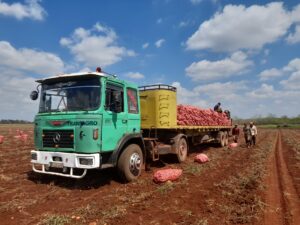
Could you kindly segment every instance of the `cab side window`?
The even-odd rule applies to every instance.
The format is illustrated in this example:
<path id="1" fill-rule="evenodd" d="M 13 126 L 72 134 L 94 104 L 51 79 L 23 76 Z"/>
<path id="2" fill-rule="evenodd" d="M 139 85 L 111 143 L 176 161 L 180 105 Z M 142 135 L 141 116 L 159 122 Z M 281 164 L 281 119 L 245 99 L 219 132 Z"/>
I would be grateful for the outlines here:
<path id="1" fill-rule="evenodd" d="M 128 113 L 138 114 L 139 112 L 138 108 L 137 95 L 137 90 L 129 88 L 127 88 L 127 93 L 128 109 Z"/>
<path id="2" fill-rule="evenodd" d="M 116 112 L 117 113 L 124 112 L 124 96 L 123 87 L 118 85 L 110 84 L 108 83 L 106 86 L 106 94 L 105 109 L 108 111 Z"/>

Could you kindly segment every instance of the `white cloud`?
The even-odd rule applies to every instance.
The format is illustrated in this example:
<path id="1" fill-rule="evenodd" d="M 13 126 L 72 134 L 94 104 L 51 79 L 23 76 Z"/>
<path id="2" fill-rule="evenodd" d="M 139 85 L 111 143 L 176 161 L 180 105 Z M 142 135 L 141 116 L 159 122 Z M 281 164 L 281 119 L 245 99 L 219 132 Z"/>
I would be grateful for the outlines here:
<path id="1" fill-rule="evenodd" d="M 200 85 L 195 87 L 194 90 L 195 91 L 198 93 L 207 93 L 208 95 L 212 94 L 219 97 L 223 95 L 229 95 L 237 91 L 242 90 L 247 90 L 247 86 L 246 86 L 244 81 L 242 82 L 227 82 L 223 83 L 219 82 L 211 83 L 204 85 Z"/>
<path id="2" fill-rule="evenodd" d="M 296 5 L 298 6 L 295 6 L 291 13 L 291 20 L 294 22 L 300 22 L 300 4 Z"/>
<path id="3" fill-rule="evenodd" d="M 70 49 L 71 53 L 75 56 L 75 61 L 82 63 L 86 66 L 94 67 L 99 66 L 103 67 L 111 65 L 116 63 L 120 61 L 125 57 L 135 56 L 135 52 L 127 49 L 117 44 L 117 39 L 118 37 L 114 30 L 99 23 L 96 23 L 93 28 L 88 30 L 80 27 L 75 30 L 69 39 L 64 37 L 60 39 L 60 44 Z"/>
<path id="4" fill-rule="evenodd" d="M 4 68 L 0 67 L 0 96 L 1 114 L 0 119 L 22 119 L 31 121 L 33 120 L 33 116 L 38 110 L 38 101 L 31 101 L 29 97 L 30 92 L 36 89 L 36 84 L 33 77 L 25 77 L 18 71 L 11 69 Z"/>
<path id="5" fill-rule="evenodd" d="M 194 81 L 208 80 L 212 80 L 224 78 L 233 76 L 238 75 L 244 72 L 252 65 L 252 61 L 248 60 L 246 54 L 239 51 L 232 54 L 230 58 L 226 58 L 218 61 L 214 61 L 202 60 L 198 62 L 193 62 L 190 66 L 185 69 L 187 75 L 191 77 Z"/>
<path id="6" fill-rule="evenodd" d="M 24 48 L 17 49 L 12 46 L 9 42 L 4 41 L 0 41 L 0 65 L 3 69 L 4 67 L 8 68 L 12 68 L 16 70 L 21 70 L 38 74 L 48 75 L 63 72 L 64 68 L 64 64 L 62 60 L 56 55 L 52 53 L 45 52 L 32 49 Z"/>
<path id="7" fill-rule="evenodd" d="M 178 26 L 180 28 L 181 28 L 185 27 L 189 25 L 189 21 L 181 21 Z"/>
<path id="8" fill-rule="evenodd" d="M 265 116 L 271 113 L 280 116 L 280 115 L 295 116 L 299 115 L 300 106 L 298 102 L 298 99 L 300 95 L 300 90 L 285 90 L 277 89 L 272 85 L 265 84 L 263 83 L 260 87 L 249 92 L 245 94 L 244 99 L 248 100 L 247 101 L 248 105 L 260 106 L 258 107 L 248 107 L 249 111 L 253 111 L 252 114 L 260 115 Z"/>
<path id="9" fill-rule="evenodd" d="M 190 2 L 194 5 L 200 4 L 203 0 L 190 0 Z"/>
<path id="10" fill-rule="evenodd" d="M 172 85 L 177 87 L 177 98 L 179 103 L 184 104 L 188 104 L 204 108 L 212 108 L 217 102 L 221 102 L 222 108 L 230 110 L 232 115 L 242 118 L 248 118 L 257 115 L 265 116 L 271 113 L 279 115 L 295 116 L 299 114 L 300 108 L 298 101 L 300 94 L 300 90 L 283 90 L 275 89 L 273 85 L 263 84 L 257 88 L 251 87 L 251 83 L 244 81 L 238 82 L 228 82 L 224 83 L 216 82 L 205 85 L 201 85 L 191 88 L 184 87 L 178 82 L 174 82 Z M 284 107 L 284 105 L 288 105 L 291 107 Z"/>
<path id="11" fill-rule="evenodd" d="M 147 42 L 148 43 L 144 43 L 142 46 L 143 49 L 145 49 L 149 47 L 149 43 Z"/>
<path id="12" fill-rule="evenodd" d="M 138 72 L 129 72 L 125 74 L 125 76 L 131 79 L 142 79 L 146 77 L 142 74 Z"/>
<path id="13" fill-rule="evenodd" d="M 161 24 L 163 20 L 161 19 L 163 18 L 158 18 L 160 19 L 157 19 L 156 23 L 159 24 Z"/>
<path id="14" fill-rule="evenodd" d="M 260 88 L 259 88 L 247 93 L 248 96 L 256 98 L 264 98 L 269 99 L 267 98 L 273 97 L 279 93 L 275 92 L 273 85 L 270 85 L 263 83 Z"/>
<path id="15" fill-rule="evenodd" d="M 261 72 L 259 75 L 261 81 L 265 81 L 271 79 L 279 77 L 283 75 L 283 72 L 281 70 L 274 68 L 270 69 L 268 69 Z"/>
<path id="16" fill-rule="evenodd" d="M 300 92 L 300 69 L 299 71 L 293 72 L 291 76 L 286 80 L 283 80 L 279 83 L 283 85 L 283 87 L 290 90 L 290 89 L 295 90 L 299 90 Z"/>
<path id="17" fill-rule="evenodd" d="M 165 39 L 160 39 L 156 41 L 155 44 L 156 47 L 159 48 L 162 46 L 165 41 Z"/>
<path id="18" fill-rule="evenodd" d="M 245 7 L 244 5 L 226 5 L 222 12 L 218 12 L 210 19 L 202 23 L 198 29 L 187 41 L 187 49 L 195 50 L 206 49 L 211 49 L 215 51 L 235 51 L 241 49 L 260 49 L 266 44 L 274 42 L 286 34 L 293 21 L 291 18 L 290 12 L 285 10 L 282 2 L 274 2 L 261 6 L 257 5 L 253 5 L 249 7 Z"/>
<path id="19" fill-rule="evenodd" d="M 296 58 L 292 60 L 288 63 L 289 64 L 282 69 L 285 71 L 300 71 L 300 58 Z"/>
<path id="20" fill-rule="evenodd" d="M 0 14 L 4 15 L 5 16 L 15 17 L 16 19 L 21 20 L 25 18 L 29 18 L 33 20 L 43 20 L 47 14 L 45 10 L 39 3 L 42 0 L 29 0 L 25 1 L 25 4 L 17 3 L 8 4 L 0 0 Z"/>
<path id="21" fill-rule="evenodd" d="M 239 82 L 227 82 L 223 83 L 217 82 L 204 85 L 199 85 L 192 88 L 187 88 L 183 87 L 179 82 L 175 82 L 171 85 L 177 87 L 177 98 L 180 104 L 187 104 L 197 106 L 203 108 L 212 108 L 217 102 L 221 102 L 223 109 L 228 109 L 232 111 L 236 116 L 240 110 L 242 112 L 246 111 L 239 105 L 243 99 L 243 93 L 248 90 L 247 84 L 244 80 Z"/>
<path id="22" fill-rule="evenodd" d="M 296 25 L 295 32 L 293 34 L 289 34 L 289 35 L 286 39 L 286 41 L 290 44 L 294 44 L 300 42 L 300 25 L 298 25 L 297 27 Z"/>
<path id="23" fill-rule="evenodd" d="M 300 90 L 300 58 L 294 58 L 285 66 L 279 69 L 275 68 L 267 69 L 261 72 L 259 75 L 261 81 L 265 81 L 284 76 L 284 77 L 288 77 L 287 79 L 283 80 L 282 80 L 278 83 L 281 84 L 284 89 L 289 90 Z M 264 85 L 263 87 L 264 89 L 268 86 Z"/>
<path id="24" fill-rule="evenodd" d="M 289 62 L 287 66 L 285 66 L 282 70 L 286 72 L 290 73 L 289 79 L 283 80 L 279 83 L 286 89 L 289 90 L 300 90 L 300 58 L 295 58 Z"/>
<path id="25" fill-rule="evenodd" d="M 63 61 L 56 55 L 52 53 L 26 48 L 20 48 L 18 49 L 14 47 L 8 42 L 4 41 L 0 41 L 0 97 L 1 112 L 0 119 L 23 119 L 33 121 L 33 116 L 38 110 L 38 101 L 31 101 L 29 97 L 30 92 L 36 88 L 35 78 L 31 75 L 38 75 L 42 77 L 46 75 L 54 75 L 63 72 L 65 68 Z"/>
<path id="26" fill-rule="evenodd" d="M 204 108 L 208 107 L 208 103 L 204 99 L 200 99 L 199 97 L 199 93 L 193 90 L 189 90 L 186 88 L 182 87 L 181 83 L 179 82 L 174 82 L 170 85 L 177 88 L 177 104 L 181 104 L 194 105 L 199 107 Z"/>

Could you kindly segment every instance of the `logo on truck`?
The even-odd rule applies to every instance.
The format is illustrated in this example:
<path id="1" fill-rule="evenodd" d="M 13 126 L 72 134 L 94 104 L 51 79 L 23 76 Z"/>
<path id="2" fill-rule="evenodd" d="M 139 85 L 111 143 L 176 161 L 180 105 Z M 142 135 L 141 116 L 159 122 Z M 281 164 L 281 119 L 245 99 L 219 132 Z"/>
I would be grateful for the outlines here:
<path id="1" fill-rule="evenodd" d="M 57 132 L 54 134 L 53 141 L 54 143 L 58 143 L 61 139 L 61 135 Z"/>

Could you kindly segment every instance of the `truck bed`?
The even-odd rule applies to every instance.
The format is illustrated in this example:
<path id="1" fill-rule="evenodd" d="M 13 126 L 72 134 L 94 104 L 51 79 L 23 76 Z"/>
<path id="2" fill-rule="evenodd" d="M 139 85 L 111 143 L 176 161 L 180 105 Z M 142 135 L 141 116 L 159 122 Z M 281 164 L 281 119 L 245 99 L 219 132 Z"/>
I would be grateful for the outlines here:
<path id="1" fill-rule="evenodd" d="M 178 126 L 166 127 L 161 127 L 155 128 L 157 127 L 147 128 L 141 127 L 142 130 L 153 130 L 157 129 L 164 130 L 190 130 L 207 131 L 215 131 L 225 129 L 230 129 L 233 127 L 231 126 L 188 126 L 176 125 Z"/>

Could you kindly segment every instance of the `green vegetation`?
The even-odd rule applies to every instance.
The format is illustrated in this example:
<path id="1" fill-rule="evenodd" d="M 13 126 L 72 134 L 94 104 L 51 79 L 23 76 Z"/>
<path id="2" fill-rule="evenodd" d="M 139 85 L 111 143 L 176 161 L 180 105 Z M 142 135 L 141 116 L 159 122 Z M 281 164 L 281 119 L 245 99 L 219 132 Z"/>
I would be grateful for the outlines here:
<path id="1" fill-rule="evenodd" d="M 48 215 L 48 216 L 38 224 L 43 225 L 62 225 L 66 224 L 70 222 L 70 219 L 68 217 L 59 215 Z"/>
<path id="2" fill-rule="evenodd" d="M 6 119 L 2 119 L 1 121 L 0 119 L 0 124 L 30 124 L 33 123 L 28 121 L 22 120 L 16 120 Z"/>
<path id="3" fill-rule="evenodd" d="M 272 114 L 271 114 L 266 117 L 262 117 L 258 116 L 250 119 L 244 119 L 234 118 L 234 123 L 242 124 L 245 123 L 249 123 L 250 121 L 254 121 L 256 125 L 258 125 L 265 128 L 287 127 L 296 128 L 300 128 L 300 115 L 299 115 L 296 117 L 291 118 L 286 116 L 278 117 Z"/>

